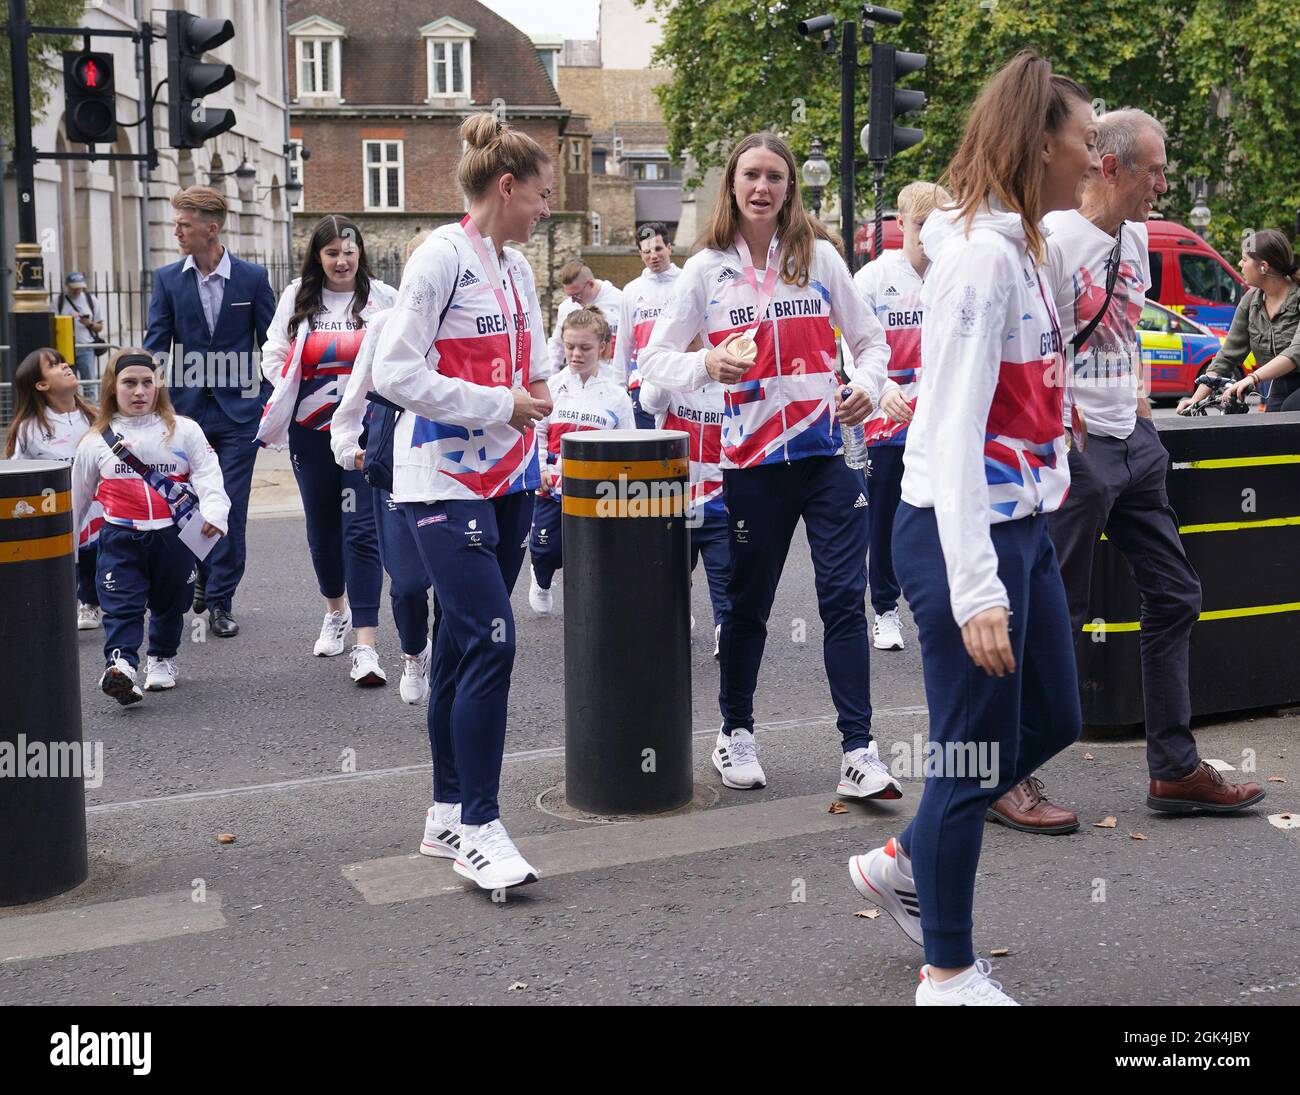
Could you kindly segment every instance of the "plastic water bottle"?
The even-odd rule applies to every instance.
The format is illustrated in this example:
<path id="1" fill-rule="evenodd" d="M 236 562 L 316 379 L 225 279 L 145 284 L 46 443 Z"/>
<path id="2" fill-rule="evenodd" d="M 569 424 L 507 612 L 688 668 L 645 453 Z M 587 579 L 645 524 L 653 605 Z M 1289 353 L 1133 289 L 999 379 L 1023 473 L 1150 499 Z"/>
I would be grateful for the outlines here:
<path id="1" fill-rule="evenodd" d="M 844 460 L 849 467 L 855 469 L 864 469 L 868 463 L 868 457 L 864 425 L 860 423 L 854 427 L 841 424 Z M 841 391 L 841 396 L 844 401 L 850 398 L 853 393 L 853 389 L 846 386 Z"/>

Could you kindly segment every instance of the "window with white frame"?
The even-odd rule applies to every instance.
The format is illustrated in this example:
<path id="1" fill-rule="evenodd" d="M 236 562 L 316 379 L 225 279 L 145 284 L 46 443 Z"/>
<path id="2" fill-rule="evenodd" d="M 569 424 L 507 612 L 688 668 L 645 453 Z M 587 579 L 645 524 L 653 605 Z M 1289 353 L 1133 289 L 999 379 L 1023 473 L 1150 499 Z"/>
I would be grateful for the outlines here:
<path id="1" fill-rule="evenodd" d="M 602 222 L 600 213 L 593 212 L 591 215 L 591 246 L 602 246 Z"/>
<path id="2" fill-rule="evenodd" d="M 365 140 L 363 144 L 365 207 L 366 211 L 403 211 L 403 142 L 399 140 Z"/>
<path id="3" fill-rule="evenodd" d="M 304 190 L 299 193 L 297 199 L 288 206 L 294 212 L 302 212 L 305 208 L 305 180 L 304 173 L 305 163 L 302 157 L 303 142 L 299 139 L 291 139 L 288 160 L 288 179 L 304 184 Z"/>
<path id="4" fill-rule="evenodd" d="M 577 174 L 581 173 L 583 169 L 583 158 L 582 141 L 570 139 L 570 173 Z"/>
<path id="5" fill-rule="evenodd" d="M 340 54 L 340 39 L 301 39 L 297 40 L 298 66 L 298 86 L 299 96 L 339 96 Z"/>
<path id="6" fill-rule="evenodd" d="M 471 101 L 472 43 L 477 34 L 474 28 L 451 17 L 443 17 L 421 28 L 421 33 L 426 42 L 427 96 L 430 100 L 451 99 Z"/>

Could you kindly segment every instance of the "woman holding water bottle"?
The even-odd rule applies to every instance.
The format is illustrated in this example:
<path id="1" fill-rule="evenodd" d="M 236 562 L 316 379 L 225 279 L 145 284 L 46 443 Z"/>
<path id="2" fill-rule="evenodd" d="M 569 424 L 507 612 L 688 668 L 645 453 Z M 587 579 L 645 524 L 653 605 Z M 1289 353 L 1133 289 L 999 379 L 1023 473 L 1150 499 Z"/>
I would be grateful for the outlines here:
<path id="1" fill-rule="evenodd" d="M 879 760 L 871 732 L 868 631 L 864 605 L 868 525 L 863 471 L 848 467 L 842 454 L 841 426 L 860 426 L 887 385 L 888 348 L 883 329 L 855 291 L 847 268 L 823 227 L 806 213 L 795 180 L 795 160 L 786 144 L 768 132 L 743 139 L 730 154 L 713 221 L 683 272 L 639 362 L 643 380 L 669 390 L 694 391 L 714 379 L 726 387 L 721 462 L 733 568 L 728 586 L 729 610 L 719 638 L 721 727 L 712 761 L 729 788 L 765 787 L 754 736 L 753 697 L 766 641 L 768 617 L 794 530 L 802 518 L 814 563 L 820 614 L 825 627 L 824 660 L 844 746 L 837 793 L 847 797 L 900 797 L 900 787 Z M 857 376 L 843 389 L 837 380 L 835 327 L 840 328 L 858 364 Z M 700 331 L 710 345 L 693 353 L 686 349 Z"/>

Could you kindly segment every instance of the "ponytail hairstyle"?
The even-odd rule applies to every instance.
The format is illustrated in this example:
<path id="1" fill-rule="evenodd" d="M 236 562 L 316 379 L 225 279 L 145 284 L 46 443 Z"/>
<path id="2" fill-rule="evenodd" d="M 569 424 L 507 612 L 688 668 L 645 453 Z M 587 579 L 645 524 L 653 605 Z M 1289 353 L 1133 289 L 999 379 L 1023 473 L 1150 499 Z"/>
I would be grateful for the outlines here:
<path id="1" fill-rule="evenodd" d="M 98 412 L 87 434 L 98 433 L 111 424 L 113 417 L 121 412 L 116 397 L 116 383 L 118 370 L 133 366 L 152 367 L 155 377 L 156 396 L 153 410 L 166 424 L 168 438 L 175 432 L 176 418 L 163 373 L 148 350 L 138 347 L 124 347 L 113 354 L 101 377 L 101 397 Z"/>
<path id="2" fill-rule="evenodd" d="M 478 199 L 486 195 L 499 177 L 507 173 L 520 180 L 540 175 L 543 166 L 551 163 L 551 157 L 533 137 L 500 121 L 491 113 L 484 112 L 471 115 L 461 125 L 459 135 L 465 146 L 457 171 L 458 184 L 470 199 Z"/>
<path id="3" fill-rule="evenodd" d="M 965 221 L 967 234 L 980 208 L 993 196 L 1021 218 L 1029 250 L 1038 265 L 1043 261 L 1044 241 L 1037 222 L 1043 176 L 1040 152 L 1048 135 L 1058 133 L 1069 115 L 1073 98 L 1090 103 L 1089 93 L 1075 81 L 1052 73 L 1051 64 L 1032 50 L 1024 50 L 1001 68 L 982 89 L 970 112 L 960 145 L 942 179 L 954 195 L 954 206 Z"/>
<path id="4" fill-rule="evenodd" d="M 315 227 L 306 250 L 292 314 L 288 324 L 291 338 L 303 319 L 309 322 L 321 308 L 325 276 L 319 253 L 336 238 L 353 243 L 358 251 L 358 262 L 352 306 L 352 316 L 357 324 L 362 324 L 361 315 L 368 301 L 372 275 L 359 227 L 348 216 L 330 215 L 321 219 Z"/>
<path id="5" fill-rule="evenodd" d="M 15 371 L 13 384 L 14 400 L 14 414 L 8 430 L 4 452 L 5 459 L 13 459 L 20 433 L 27 422 L 35 422 L 37 428 L 48 437 L 52 432 L 48 417 L 50 407 L 47 394 L 36 387 L 44 378 L 44 367 L 67 364 L 60 352 L 54 348 L 44 347 L 33 351 L 24 358 Z M 76 409 L 82 413 L 88 423 L 95 419 L 95 409 L 77 390 L 74 395 Z"/>
<path id="6" fill-rule="evenodd" d="M 561 327 L 561 338 L 564 331 L 570 329 L 591 331 L 595 336 L 599 345 L 602 349 L 608 345 L 611 335 L 609 324 L 602 312 L 594 306 L 584 306 L 568 313 Z"/>
<path id="7" fill-rule="evenodd" d="M 1300 286 L 1300 272 L 1292 246 L 1282 232 L 1270 229 L 1265 229 L 1251 234 L 1245 241 L 1244 250 L 1249 257 L 1260 263 L 1267 263 L 1270 268 L 1268 272 L 1285 278 Z"/>
<path id="8" fill-rule="evenodd" d="M 815 219 L 803 207 L 798 173 L 793 155 L 785 141 L 770 132 L 758 132 L 745 137 L 733 150 L 727 162 L 711 222 L 696 244 L 696 249 L 705 248 L 722 251 L 731 247 L 739 230 L 741 219 L 734 191 L 735 177 L 740 157 L 752 149 L 762 147 L 777 154 L 785 161 L 788 178 L 786 200 L 777 217 L 777 233 L 781 239 L 781 277 L 784 282 L 802 288 L 807 287 L 816 239 L 827 240 L 838 247 L 838 241 Z"/>

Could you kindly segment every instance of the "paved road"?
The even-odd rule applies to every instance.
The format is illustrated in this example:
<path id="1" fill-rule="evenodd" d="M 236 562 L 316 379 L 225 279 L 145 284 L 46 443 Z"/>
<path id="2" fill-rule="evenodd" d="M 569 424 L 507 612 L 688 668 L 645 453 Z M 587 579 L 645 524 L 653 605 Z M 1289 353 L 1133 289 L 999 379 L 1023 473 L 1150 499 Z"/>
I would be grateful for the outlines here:
<path id="1" fill-rule="evenodd" d="M 914 808 L 921 785 L 910 782 L 903 802 L 828 814 L 838 772 L 837 739 L 824 676 L 806 544 L 797 542 L 772 615 L 772 639 L 756 702 L 768 789 L 752 793 L 721 789 L 716 805 L 699 813 L 617 827 L 584 825 L 540 811 L 535 800 L 563 777 L 563 619 L 534 617 L 522 586 L 515 597 L 519 642 L 502 803 L 506 822 L 545 877 L 500 905 L 461 887 L 447 863 L 414 857 L 429 789 L 424 712 L 398 703 L 393 629 L 384 626 L 380 650 L 393 682 L 387 690 L 361 691 L 348 681 L 346 660 L 309 657 L 321 615 L 299 516 L 252 521 L 250 571 L 235 606 L 244 632 L 236 640 L 188 643 L 179 660 L 181 687 L 124 710 L 96 692 L 101 632 L 81 634 L 84 737 L 104 743 L 104 784 L 88 791 L 91 879 L 63 898 L 0 913 L 0 1003 L 329 1003 L 512 1002 L 911 1003 L 921 953 L 885 917 L 867 920 L 844 870 L 847 858 L 895 833 Z M 1079 743 L 1043 772 L 1056 799 L 1080 811 L 1086 825 L 1072 837 L 1032 838 L 990 827 L 976 896 L 977 949 L 1007 948 L 996 973 L 1023 1002 L 1081 1004 L 1300 1003 L 1294 941 L 1300 928 L 1300 831 L 1275 828 L 1267 816 L 1300 807 L 1300 717 L 1263 717 L 1204 728 L 1203 753 L 1238 766 L 1249 748 L 1270 782 L 1267 809 L 1238 818 L 1165 820 L 1147 812 L 1140 742 Z M 917 644 L 872 662 L 881 752 L 926 730 Z M 716 726 L 716 669 L 703 627 L 693 646 L 696 780 L 716 787 L 708 756 Z M 693 590 L 695 616 L 708 620 L 706 589 Z M 807 642 L 790 641 L 804 620 Z"/>

